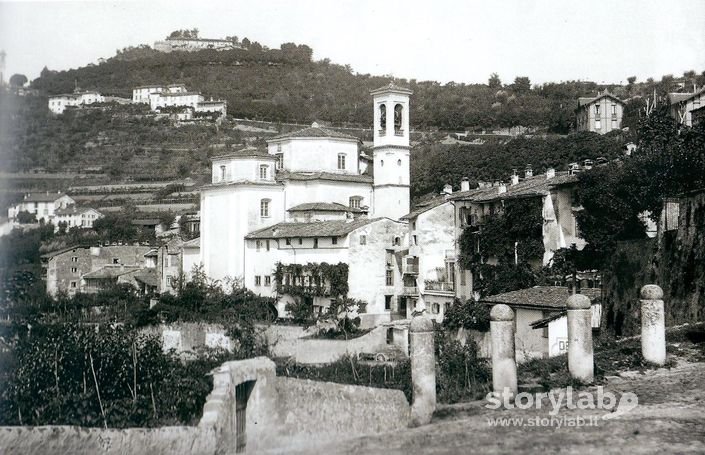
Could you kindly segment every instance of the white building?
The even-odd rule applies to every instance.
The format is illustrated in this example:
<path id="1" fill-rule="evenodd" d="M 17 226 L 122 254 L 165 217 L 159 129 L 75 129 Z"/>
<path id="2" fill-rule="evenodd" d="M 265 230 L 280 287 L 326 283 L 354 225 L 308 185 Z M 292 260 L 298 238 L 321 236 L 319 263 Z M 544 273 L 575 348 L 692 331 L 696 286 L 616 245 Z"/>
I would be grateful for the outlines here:
<path id="1" fill-rule="evenodd" d="M 71 205 L 65 208 L 60 208 L 55 211 L 55 217 L 54 222 L 58 231 L 59 227 L 59 223 L 65 223 L 68 230 L 73 227 L 86 228 L 92 228 L 95 221 L 104 215 L 97 210 L 89 207 L 76 207 L 75 205 Z"/>
<path id="2" fill-rule="evenodd" d="M 63 94 L 50 96 L 48 100 L 48 106 L 50 111 L 56 114 L 62 114 L 67 107 L 72 106 L 81 106 L 104 102 L 104 97 L 99 92 L 93 91 L 86 91 L 84 92 L 78 92 L 70 94 Z"/>
<path id="3" fill-rule="evenodd" d="M 207 49 L 221 50 L 238 49 L 242 48 L 241 45 L 231 40 L 217 39 L 187 38 L 168 38 L 164 40 L 155 41 L 154 45 L 154 49 L 161 52 L 184 51 L 197 51 Z"/>
<path id="4" fill-rule="evenodd" d="M 153 94 L 158 94 L 163 92 L 172 93 L 176 93 L 187 92 L 185 85 L 181 84 L 160 85 L 147 85 L 139 86 L 133 89 L 132 102 L 135 103 L 139 103 L 150 104 L 150 96 Z"/>
<path id="5" fill-rule="evenodd" d="M 314 124 L 309 128 L 275 137 L 267 141 L 267 151 L 250 148 L 212 158 L 212 183 L 204 187 L 201 194 L 201 260 L 206 274 L 213 279 L 243 278 L 246 286 L 269 296 L 276 285 L 271 280 L 276 264 L 337 263 L 348 263 L 350 290 L 348 296 L 365 300 L 368 304 L 366 320 L 372 323 L 391 319 L 401 288 L 399 253 L 406 230 L 406 225 L 397 220 L 409 211 L 409 91 L 391 84 L 373 92 L 375 113 L 374 176 L 362 172 L 369 158 L 361 156 L 359 139 Z M 288 297 L 279 294 L 281 310 Z M 270 277 L 269 291 L 263 285 L 266 276 Z M 387 121 L 386 111 L 397 113 Z M 380 287 L 379 276 L 388 284 Z M 262 253 L 268 244 L 269 254 Z"/>
<path id="6" fill-rule="evenodd" d="M 8 209 L 8 217 L 11 222 L 16 222 L 17 216 L 20 212 L 27 212 L 36 216 L 37 221 L 44 219 L 45 222 L 54 222 L 57 209 L 65 209 L 70 206 L 75 204 L 74 200 L 66 194 L 59 192 L 46 192 L 44 193 L 34 193 L 26 194 L 23 200 Z"/>
<path id="7" fill-rule="evenodd" d="M 182 107 L 186 108 L 187 114 L 179 118 L 181 120 L 191 120 L 193 112 L 212 113 L 219 113 L 221 118 L 225 117 L 227 113 L 227 102 L 224 100 L 205 100 L 203 96 L 197 92 L 189 92 L 184 84 L 173 84 L 169 85 L 146 85 L 133 88 L 132 103 L 140 103 L 149 104 L 152 111 L 158 111 L 166 107 Z"/>

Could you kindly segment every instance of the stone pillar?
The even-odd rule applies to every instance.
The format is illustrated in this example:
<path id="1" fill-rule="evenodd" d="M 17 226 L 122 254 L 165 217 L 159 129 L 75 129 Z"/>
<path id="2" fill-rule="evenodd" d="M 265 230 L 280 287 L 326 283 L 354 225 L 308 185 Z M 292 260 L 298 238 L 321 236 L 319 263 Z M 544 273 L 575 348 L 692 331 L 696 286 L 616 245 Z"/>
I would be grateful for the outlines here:
<path id="1" fill-rule="evenodd" d="M 508 399 L 513 398 L 517 393 L 517 371 L 516 362 L 514 312 L 509 306 L 502 304 L 497 304 L 492 307 L 490 315 L 491 351 L 493 390 L 496 396 L 503 397 L 506 391 L 509 394 Z"/>
<path id="2" fill-rule="evenodd" d="M 590 300 L 587 296 L 579 294 L 574 294 L 569 297 L 567 301 L 568 356 L 568 366 L 571 376 L 587 384 L 592 383 L 594 378 L 593 344 L 592 335 L 592 317 L 591 304 Z"/>
<path id="3" fill-rule="evenodd" d="M 646 361 L 662 366 L 665 362 L 666 358 L 665 323 L 663 292 L 659 286 L 655 285 L 644 285 L 641 290 L 641 325 L 642 323 L 641 337 L 642 355 Z"/>
<path id="4" fill-rule="evenodd" d="M 411 426 L 418 426 L 430 423 L 431 419 L 436 407 L 435 351 L 434 346 L 434 327 L 431 319 L 421 314 L 412 318 L 409 329 L 410 337 L 410 348 L 412 391 Z"/>

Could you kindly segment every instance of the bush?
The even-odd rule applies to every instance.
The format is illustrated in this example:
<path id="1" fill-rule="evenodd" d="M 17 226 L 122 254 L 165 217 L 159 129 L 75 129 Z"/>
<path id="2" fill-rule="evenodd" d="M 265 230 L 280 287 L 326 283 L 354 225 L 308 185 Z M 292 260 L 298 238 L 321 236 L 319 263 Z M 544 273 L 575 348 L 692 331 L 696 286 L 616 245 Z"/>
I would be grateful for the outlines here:
<path id="1" fill-rule="evenodd" d="M 443 322 L 444 327 L 451 330 L 456 330 L 461 328 L 486 332 L 489 330 L 490 314 L 489 306 L 478 302 L 473 299 L 467 299 L 464 303 L 456 298 L 453 304 L 446 313 Z"/>
<path id="2" fill-rule="evenodd" d="M 467 340 L 465 346 L 455 340 L 449 332 L 437 328 L 435 335 L 436 361 L 436 380 L 437 400 L 442 403 L 453 403 L 461 401 L 474 400 L 484 398 L 491 388 L 491 371 L 487 360 L 478 358 L 478 346 L 471 340 Z"/>

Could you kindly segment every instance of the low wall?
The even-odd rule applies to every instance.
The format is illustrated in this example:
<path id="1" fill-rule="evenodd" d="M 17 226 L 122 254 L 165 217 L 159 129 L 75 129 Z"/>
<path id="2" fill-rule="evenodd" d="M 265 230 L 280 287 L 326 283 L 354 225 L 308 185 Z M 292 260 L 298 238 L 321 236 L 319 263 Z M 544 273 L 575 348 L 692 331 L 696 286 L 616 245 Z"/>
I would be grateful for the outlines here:
<path id="1" fill-rule="evenodd" d="M 195 352 L 200 348 L 206 347 L 213 348 L 223 348 L 228 350 L 232 350 L 233 346 L 232 340 L 225 335 L 225 328 L 219 324 L 195 323 L 177 323 L 165 325 L 151 326 L 140 329 L 143 333 L 155 335 L 161 337 L 164 351 L 175 349 L 178 353 L 189 352 Z"/>
<path id="2" fill-rule="evenodd" d="M 169 455 L 181 453 L 198 454 L 214 454 L 216 446 L 215 430 L 211 429 L 203 429 L 192 427 L 166 427 L 154 429 L 111 429 L 87 428 L 68 426 L 41 426 L 39 427 L 0 427 L 0 445 L 2 453 L 6 455 L 40 454 L 44 455 L 75 454 L 132 454 Z"/>
<path id="3" fill-rule="evenodd" d="M 212 372 L 214 386 L 205 403 L 202 417 L 196 427 L 185 426 L 154 428 L 107 429 L 64 426 L 20 427 L 0 427 L 0 449 L 3 454 L 122 454 L 139 455 L 183 454 L 211 455 L 235 452 L 238 440 L 237 403 L 246 403 L 245 418 L 245 437 L 247 453 L 287 451 L 296 446 L 308 447 L 327 440 L 357 437 L 368 434 L 405 429 L 409 422 L 409 405 L 402 391 L 304 380 L 276 376 L 275 364 L 265 356 L 252 359 L 226 362 Z"/>
<path id="4" fill-rule="evenodd" d="M 279 412 L 282 420 L 281 435 L 287 442 L 286 448 L 311 445 L 311 441 L 322 442 L 329 440 L 357 437 L 364 435 L 405 429 L 409 426 L 410 408 L 403 391 L 397 390 L 365 387 L 283 377 L 276 377 L 279 398 Z"/>

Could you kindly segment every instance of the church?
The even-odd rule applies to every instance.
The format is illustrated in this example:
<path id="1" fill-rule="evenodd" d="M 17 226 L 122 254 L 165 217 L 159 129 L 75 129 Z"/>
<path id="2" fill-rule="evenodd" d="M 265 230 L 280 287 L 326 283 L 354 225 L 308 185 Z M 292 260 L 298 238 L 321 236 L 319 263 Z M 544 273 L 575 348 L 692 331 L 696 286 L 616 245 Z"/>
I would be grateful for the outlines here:
<path id="1" fill-rule="evenodd" d="M 362 153 L 360 139 L 318 125 L 270 138 L 265 151 L 250 147 L 212 158 L 212 181 L 201 190 L 201 238 L 200 259 L 206 275 L 213 279 L 241 279 L 246 287 L 261 295 L 277 297 L 279 316 L 285 316 L 287 303 L 304 301 L 316 312 L 322 312 L 342 289 L 347 291 L 347 296 L 367 303 L 366 313 L 360 315 L 364 326 L 371 326 L 394 319 L 407 317 L 414 305 L 404 294 L 401 265 L 408 228 L 407 223 L 399 220 L 410 211 L 410 155 L 409 106 L 410 90 L 391 83 L 372 92 L 374 114 L 373 157 Z"/>

